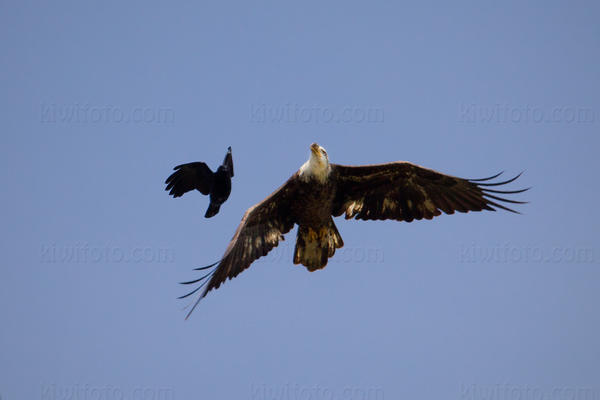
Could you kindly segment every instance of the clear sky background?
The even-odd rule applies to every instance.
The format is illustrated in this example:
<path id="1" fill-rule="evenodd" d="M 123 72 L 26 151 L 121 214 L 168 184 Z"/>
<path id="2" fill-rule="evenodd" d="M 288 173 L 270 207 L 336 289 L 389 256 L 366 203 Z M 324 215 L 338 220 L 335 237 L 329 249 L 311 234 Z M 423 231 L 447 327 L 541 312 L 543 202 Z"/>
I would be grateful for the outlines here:
<path id="1" fill-rule="evenodd" d="M 600 262 L 598 192 L 600 105 L 600 8 L 596 2 L 446 2 L 411 4 L 368 2 L 220 2 L 189 4 L 146 2 L 22 2 L 0 5 L 1 110 L 2 262 L 0 285 L 0 399 L 482 399 L 497 392 L 497 398 L 573 398 L 570 391 L 588 391 L 600 399 Z M 518 208 L 524 215 L 496 212 L 460 214 L 410 223 L 335 220 L 345 244 L 324 270 L 313 273 L 291 263 L 295 229 L 277 250 L 205 298 L 189 321 L 184 321 L 186 301 L 175 300 L 188 289 L 176 283 L 200 276 L 192 268 L 216 261 L 223 253 L 245 210 L 271 193 L 304 163 L 314 140 L 326 148 L 333 163 L 358 164 L 406 160 L 454 175 L 478 179 L 506 169 L 508 175 L 526 171 L 511 188 L 534 187 L 516 198 L 532 202 Z M 176 164 L 202 160 L 214 168 L 223 160 L 227 146 L 232 146 L 236 173 L 231 197 L 214 219 L 203 218 L 209 199 L 195 192 L 176 200 L 166 195 L 163 182 Z"/>

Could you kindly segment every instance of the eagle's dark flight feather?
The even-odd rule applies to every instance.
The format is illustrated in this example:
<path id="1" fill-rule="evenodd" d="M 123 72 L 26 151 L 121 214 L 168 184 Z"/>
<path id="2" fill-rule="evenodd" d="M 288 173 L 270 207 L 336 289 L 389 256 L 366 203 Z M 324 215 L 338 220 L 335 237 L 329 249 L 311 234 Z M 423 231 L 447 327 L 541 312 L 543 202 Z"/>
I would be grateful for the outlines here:
<path id="1" fill-rule="evenodd" d="M 506 199 L 489 194 L 491 190 L 480 187 L 484 185 L 496 185 L 496 183 L 478 183 L 498 177 L 501 173 L 482 180 L 469 180 L 447 175 L 407 162 L 395 162 L 393 163 L 363 166 L 345 166 L 332 164 L 332 172 L 336 174 L 338 188 L 333 208 L 333 216 L 339 216 L 345 213 L 345 219 L 374 220 L 384 220 L 389 219 L 410 222 L 414 220 L 430 219 L 442 213 L 452 214 L 456 211 L 462 212 L 488 210 L 495 211 L 494 207 L 500 208 L 513 212 L 517 212 L 492 200 L 520 204 L 525 202 Z M 512 191 L 491 191 L 503 194 L 521 193 L 527 189 Z M 519 176 L 498 184 L 511 183 Z"/>
<path id="2" fill-rule="evenodd" d="M 226 279 L 232 279 L 248 267 L 257 259 L 265 255 L 275 247 L 295 225 L 288 207 L 293 198 L 297 175 L 296 173 L 282 186 L 261 202 L 247 210 L 242 219 L 222 258 L 213 270 L 198 281 L 210 276 L 210 280 L 204 281 L 203 286 L 208 283 L 198 299 L 185 318 L 189 317 L 199 302 L 210 290 L 219 288 Z M 186 297 L 196 292 L 198 288 L 182 297 Z"/>

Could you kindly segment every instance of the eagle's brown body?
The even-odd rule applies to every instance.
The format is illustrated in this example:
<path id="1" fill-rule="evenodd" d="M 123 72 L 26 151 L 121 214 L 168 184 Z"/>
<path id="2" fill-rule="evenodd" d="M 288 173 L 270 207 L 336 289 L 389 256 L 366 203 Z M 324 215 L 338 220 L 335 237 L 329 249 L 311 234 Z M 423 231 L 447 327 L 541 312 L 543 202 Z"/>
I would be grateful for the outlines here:
<path id="1" fill-rule="evenodd" d="M 264 200 L 247 210 L 222 258 L 212 271 L 199 279 L 184 283 L 191 284 L 210 277 L 202 286 L 182 297 L 188 297 L 208 283 L 194 307 L 210 290 L 219 288 L 223 282 L 236 276 L 251 265 L 253 261 L 265 255 L 277 245 L 294 226 L 298 226 L 293 262 L 304 265 L 310 272 L 325 267 L 328 260 L 344 244 L 332 218 L 345 214 L 345 219 L 410 221 L 433 218 L 443 213 L 465 212 L 486 210 L 495 211 L 494 207 L 516 212 L 498 202 L 519 203 L 523 202 L 502 198 L 495 195 L 520 193 L 528 189 L 505 191 L 488 188 L 510 183 L 521 175 L 503 182 L 488 182 L 501 174 L 487 178 L 472 180 L 447 175 L 407 162 L 394 162 L 383 164 L 359 166 L 346 166 L 329 163 L 326 151 L 313 142 L 309 160 L 279 188 Z"/>
<path id="2" fill-rule="evenodd" d="M 309 177 L 306 181 L 300 180 L 296 183 L 296 197 L 290 204 L 290 209 L 298 228 L 296 243 L 293 260 L 294 264 L 302 264 L 312 271 L 326 266 L 328 258 L 334 255 L 335 249 L 343 246 L 343 241 L 336 227 L 332 217 L 333 206 L 336 193 L 336 186 L 329 180 L 324 183 Z"/>
<path id="3" fill-rule="evenodd" d="M 321 183 L 315 180 L 309 178 L 309 181 L 297 181 L 295 191 L 295 199 L 290 202 L 290 210 L 299 225 L 307 225 L 316 228 L 322 225 L 331 218 L 332 209 L 335 196 L 336 187 L 329 182 Z"/>

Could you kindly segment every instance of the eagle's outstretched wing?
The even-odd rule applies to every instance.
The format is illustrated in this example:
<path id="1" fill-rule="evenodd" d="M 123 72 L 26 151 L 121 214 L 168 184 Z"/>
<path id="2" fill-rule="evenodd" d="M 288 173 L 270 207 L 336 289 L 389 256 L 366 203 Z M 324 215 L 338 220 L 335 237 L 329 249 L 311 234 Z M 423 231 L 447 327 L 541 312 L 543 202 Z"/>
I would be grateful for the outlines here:
<path id="1" fill-rule="evenodd" d="M 494 207 L 516 212 L 499 202 L 521 204 L 525 202 L 506 199 L 493 194 L 505 195 L 524 192 L 526 189 L 507 191 L 494 190 L 489 188 L 509 183 L 518 178 L 520 174 L 513 178 L 502 182 L 488 182 L 502 173 L 483 179 L 464 179 L 448 175 L 407 162 L 393 162 L 384 164 L 361 166 L 347 166 L 332 164 L 332 173 L 336 174 L 337 192 L 332 214 L 337 217 L 345 213 L 345 219 L 376 220 L 389 219 L 410 222 L 414 220 L 430 219 L 442 213 L 452 214 L 456 211 L 462 212 L 488 210 L 495 211 Z"/>
<path id="2" fill-rule="evenodd" d="M 174 167 L 175 172 L 168 177 L 165 182 L 166 186 L 165 190 L 170 190 L 169 194 L 176 198 L 181 196 L 185 193 L 192 190 L 196 189 L 205 195 L 209 195 L 213 179 L 213 173 L 209 167 L 203 162 L 192 162 Z"/>
<path id="3" fill-rule="evenodd" d="M 208 278 L 200 287 L 180 298 L 188 297 L 205 286 L 198 299 L 187 315 L 186 319 L 190 316 L 197 304 L 210 290 L 219 288 L 226 279 L 232 279 L 248 267 L 257 259 L 265 255 L 271 250 L 278 245 L 279 241 L 284 239 L 283 235 L 291 230 L 295 223 L 290 211 L 290 200 L 294 195 L 297 179 L 297 173 L 283 185 L 263 201 L 247 210 L 240 223 L 221 260 L 217 263 L 196 269 L 200 270 L 207 269 L 216 265 L 212 271 L 200 278 L 189 282 L 182 282 L 186 284 L 194 284 Z"/>

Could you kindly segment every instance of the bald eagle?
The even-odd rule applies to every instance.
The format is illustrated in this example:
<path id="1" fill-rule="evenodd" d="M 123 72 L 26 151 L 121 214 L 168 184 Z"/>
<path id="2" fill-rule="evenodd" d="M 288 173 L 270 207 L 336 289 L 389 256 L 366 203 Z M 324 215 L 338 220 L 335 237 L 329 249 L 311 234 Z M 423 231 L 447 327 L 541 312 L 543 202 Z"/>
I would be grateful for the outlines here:
<path id="1" fill-rule="evenodd" d="M 210 195 L 210 201 L 209 206 L 205 214 L 205 218 L 210 218 L 218 213 L 222 204 L 228 199 L 231 191 L 231 179 L 234 175 L 231 147 L 228 147 L 228 151 L 221 166 L 213 173 L 209 167 L 203 162 L 195 162 L 179 165 L 174 168 L 175 172 L 168 177 L 165 182 L 166 186 L 165 190 L 170 191 L 169 195 L 171 195 L 175 198 L 180 197 L 185 193 L 195 189 L 205 195 Z"/>
<path id="2" fill-rule="evenodd" d="M 179 298 L 185 298 L 205 287 L 187 315 L 186 320 L 199 302 L 210 290 L 219 288 L 226 279 L 232 279 L 275 247 L 294 226 L 298 226 L 293 263 L 303 265 L 311 272 L 325 267 L 328 261 L 344 243 L 332 218 L 345 214 L 346 219 L 411 221 L 432 218 L 443 213 L 452 214 L 456 211 L 461 212 L 501 209 L 517 213 L 499 202 L 521 204 L 526 202 L 507 199 L 495 195 L 517 194 L 529 189 L 507 191 L 490 189 L 496 186 L 507 184 L 517 179 L 521 174 L 503 182 L 489 182 L 502 173 L 484 179 L 464 179 L 444 174 L 407 162 L 400 161 L 382 164 L 359 166 L 344 166 L 330 163 L 326 150 L 314 142 L 310 147 L 310 156 L 307 162 L 278 189 L 261 202 L 248 209 L 242 219 L 221 260 L 215 263 L 195 270 L 213 269 L 200 278 L 182 284 L 193 284 L 205 280 L 198 288 Z"/>

